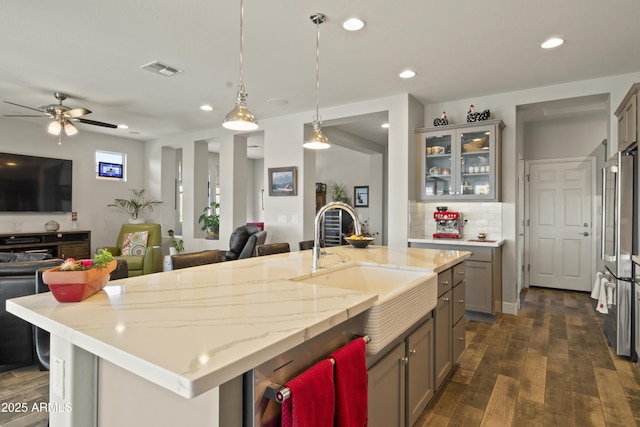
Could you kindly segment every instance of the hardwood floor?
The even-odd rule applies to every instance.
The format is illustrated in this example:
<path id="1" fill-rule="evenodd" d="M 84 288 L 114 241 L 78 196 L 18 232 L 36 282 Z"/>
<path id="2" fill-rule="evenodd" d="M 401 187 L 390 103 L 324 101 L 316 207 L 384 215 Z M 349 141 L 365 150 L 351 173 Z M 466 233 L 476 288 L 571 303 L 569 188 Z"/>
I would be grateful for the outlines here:
<path id="1" fill-rule="evenodd" d="M 43 427 L 47 425 L 48 415 L 45 410 L 39 410 L 41 402 L 47 404 L 49 393 L 49 371 L 39 371 L 38 366 L 31 366 L 5 372 L 0 372 L 0 427 Z"/>
<path id="2" fill-rule="evenodd" d="M 502 315 L 493 323 L 467 321 L 467 347 L 450 379 L 429 405 L 416 423 L 416 427 L 441 426 L 640 426 L 640 369 L 629 360 L 618 357 L 607 345 L 600 327 L 600 315 L 595 313 L 595 302 L 585 293 L 537 288 L 530 288 L 523 294 L 524 302 L 518 316 Z"/>
<path id="3" fill-rule="evenodd" d="M 421 416 L 415 427 L 438 426 L 612 426 L 640 426 L 640 369 L 630 361 L 618 357 L 608 348 L 600 328 L 600 315 L 595 315 L 595 302 L 586 293 L 530 288 L 523 295 L 524 303 L 518 316 L 502 315 L 493 323 L 467 321 L 467 347 L 449 380 Z M 0 402 L 27 402 L 30 408 L 34 402 L 46 402 L 48 397 L 48 372 L 41 372 L 34 366 L 0 374 Z M 0 427 L 46 426 L 47 413 L 29 411 L 25 413 L 0 412 Z"/>

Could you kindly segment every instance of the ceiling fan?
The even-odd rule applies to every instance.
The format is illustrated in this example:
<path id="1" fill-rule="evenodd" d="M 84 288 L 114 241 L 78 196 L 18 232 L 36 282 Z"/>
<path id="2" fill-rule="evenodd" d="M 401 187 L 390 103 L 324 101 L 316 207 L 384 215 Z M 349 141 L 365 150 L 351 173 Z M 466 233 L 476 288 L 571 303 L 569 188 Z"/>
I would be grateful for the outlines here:
<path id="1" fill-rule="evenodd" d="M 22 105 L 7 101 L 5 103 L 40 112 L 40 115 L 4 115 L 4 117 L 46 117 L 52 119 L 48 127 L 48 133 L 59 136 L 63 128 L 67 137 L 79 133 L 73 122 L 77 122 L 110 128 L 117 128 L 117 125 L 81 118 L 92 112 L 84 108 L 71 109 L 61 103 L 68 97 L 66 94 L 55 92 L 54 95 L 59 102 L 58 104 L 52 104 L 35 108 Z"/>

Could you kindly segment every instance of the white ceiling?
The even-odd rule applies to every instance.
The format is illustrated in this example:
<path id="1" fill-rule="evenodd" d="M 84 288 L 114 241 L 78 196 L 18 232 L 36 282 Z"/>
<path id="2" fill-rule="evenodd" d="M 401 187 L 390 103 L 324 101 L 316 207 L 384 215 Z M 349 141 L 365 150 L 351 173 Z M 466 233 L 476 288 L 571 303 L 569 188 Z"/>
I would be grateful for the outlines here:
<path id="1" fill-rule="evenodd" d="M 540 0 L 536 1 L 490 0 L 486 1 L 386 0 L 263 1 L 245 0 L 245 83 L 249 95 L 248 108 L 260 119 L 315 109 L 315 26 L 309 20 L 310 13 L 323 12 L 329 17 L 321 27 L 320 57 L 321 61 L 320 108 L 409 92 L 424 104 L 640 71 L 639 0 Z M 127 123 L 129 130 L 113 130 L 78 124 L 80 132 L 95 131 L 143 140 L 220 126 L 223 116 L 233 107 L 239 74 L 239 0 L 129 0 L 50 2 L 0 0 L 0 99 L 32 107 L 56 102 L 52 94 L 56 90 L 71 95 L 65 104 L 72 108 L 85 107 L 94 112 L 86 118 L 116 124 Z M 138 68 L 154 59 L 185 71 L 168 78 Z M 343 19 L 359 15 L 368 25 L 360 32 L 347 32 L 340 27 Z M 563 36 L 567 42 L 556 50 L 541 50 L 538 45 L 549 36 Z M 0 102 L 0 114 L 26 114 L 30 111 Z M 398 73 L 407 67 L 418 72 L 412 80 L 398 79 Z M 270 97 L 287 99 L 287 105 L 269 104 Z M 5 119 L 28 120 L 45 129 L 46 119 Z M 203 103 L 214 105 L 214 111 L 207 113 L 198 108 Z"/>

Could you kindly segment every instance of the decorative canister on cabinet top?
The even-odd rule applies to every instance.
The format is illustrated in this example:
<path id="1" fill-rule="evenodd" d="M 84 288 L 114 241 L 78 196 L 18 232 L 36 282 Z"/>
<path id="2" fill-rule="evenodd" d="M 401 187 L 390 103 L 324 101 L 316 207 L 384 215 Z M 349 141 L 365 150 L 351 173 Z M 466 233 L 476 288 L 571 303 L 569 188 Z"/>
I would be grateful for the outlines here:
<path id="1" fill-rule="evenodd" d="M 57 222 L 53 220 L 51 220 L 47 222 L 44 227 L 45 229 L 45 231 L 51 232 L 58 231 L 60 227 L 60 224 Z"/>

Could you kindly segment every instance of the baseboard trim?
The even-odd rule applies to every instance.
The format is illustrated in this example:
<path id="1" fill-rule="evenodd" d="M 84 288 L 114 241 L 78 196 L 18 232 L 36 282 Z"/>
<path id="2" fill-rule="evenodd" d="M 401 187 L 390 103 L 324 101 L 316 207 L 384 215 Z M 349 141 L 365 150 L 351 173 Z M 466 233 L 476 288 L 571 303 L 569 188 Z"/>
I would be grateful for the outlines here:
<path id="1" fill-rule="evenodd" d="M 502 301 L 502 312 L 506 314 L 508 314 L 517 315 L 518 313 L 519 304 L 517 303 L 512 303 Z"/>

